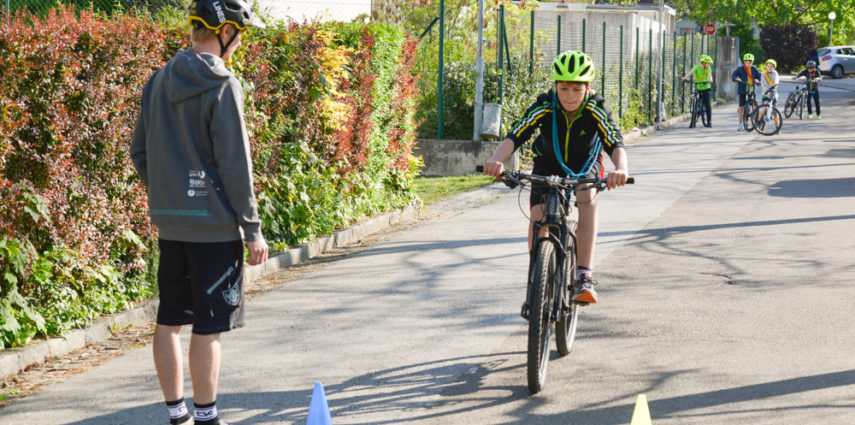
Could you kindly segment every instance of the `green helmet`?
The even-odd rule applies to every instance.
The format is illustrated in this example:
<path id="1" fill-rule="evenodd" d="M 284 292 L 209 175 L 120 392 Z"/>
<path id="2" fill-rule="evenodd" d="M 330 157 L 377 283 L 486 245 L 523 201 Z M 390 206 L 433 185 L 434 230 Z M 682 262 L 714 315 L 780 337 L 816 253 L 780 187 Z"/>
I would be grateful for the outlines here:
<path id="1" fill-rule="evenodd" d="M 769 59 L 764 63 L 769 64 L 771 63 L 776 69 L 777 67 L 777 62 L 773 59 Z"/>
<path id="2" fill-rule="evenodd" d="M 707 62 L 705 63 L 713 64 L 713 60 L 709 55 L 705 55 L 705 54 L 700 56 L 700 62 L 702 63 Z"/>
<path id="3" fill-rule="evenodd" d="M 551 78 L 556 81 L 579 82 L 589 82 L 593 80 L 595 76 L 595 70 L 593 61 L 589 56 L 584 53 L 576 51 L 565 51 L 556 57 L 552 64 L 553 73 Z"/>
<path id="4" fill-rule="evenodd" d="M 754 61 L 754 55 L 750 53 L 746 53 L 743 57 L 743 61 Z"/>

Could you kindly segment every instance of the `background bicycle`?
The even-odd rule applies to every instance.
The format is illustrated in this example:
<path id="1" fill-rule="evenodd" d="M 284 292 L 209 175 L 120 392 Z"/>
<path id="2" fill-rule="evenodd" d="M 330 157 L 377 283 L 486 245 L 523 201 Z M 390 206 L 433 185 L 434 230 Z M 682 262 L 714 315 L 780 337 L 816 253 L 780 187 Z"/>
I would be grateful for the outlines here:
<path id="1" fill-rule="evenodd" d="M 692 89 L 691 90 L 690 111 L 691 115 L 689 128 L 694 128 L 696 125 L 699 117 L 701 119 L 702 123 L 705 127 L 710 125 L 708 118 L 707 119 L 706 107 L 701 100 L 700 92 L 697 89 L 697 85 L 691 81 L 683 81 L 687 84 L 691 84 Z"/>
<path id="2" fill-rule="evenodd" d="M 754 87 L 760 83 L 753 83 L 755 84 L 748 83 L 746 86 L 746 103 L 744 108 L 742 120 L 745 131 L 750 132 L 754 130 L 755 126 L 753 119 L 754 113 L 757 108 L 756 93 L 756 87 Z"/>
<path id="3" fill-rule="evenodd" d="M 786 101 L 784 108 L 784 113 L 786 118 L 790 118 L 797 108 L 799 112 L 799 119 L 803 119 L 803 112 L 806 101 L 807 87 L 806 85 L 799 85 L 796 90 L 790 93 Z"/>
<path id="4" fill-rule="evenodd" d="M 780 131 L 783 123 L 783 117 L 780 111 L 776 106 L 774 99 L 765 99 L 776 87 L 772 87 L 764 93 L 764 99 L 762 104 L 756 107 L 752 115 L 752 121 L 754 126 L 758 133 L 768 136 L 774 135 Z"/>

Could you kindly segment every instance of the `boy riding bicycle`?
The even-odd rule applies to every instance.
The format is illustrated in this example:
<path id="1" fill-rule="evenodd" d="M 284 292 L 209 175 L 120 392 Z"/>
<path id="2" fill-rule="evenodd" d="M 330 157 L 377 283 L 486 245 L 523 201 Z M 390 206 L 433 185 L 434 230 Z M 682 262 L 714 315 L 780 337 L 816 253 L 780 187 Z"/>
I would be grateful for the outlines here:
<path id="1" fill-rule="evenodd" d="M 808 114 L 809 119 L 814 117 L 811 106 L 811 98 L 815 102 L 816 108 L 816 118 L 821 119 L 819 96 L 818 87 L 818 82 L 822 80 L 821 74 L 816 68 L 816 62 L 810 59 L 806 64 L 806 69 L 800 72 L 797 76 L 798 80 L 807 80 L 807 98 L 806 102 L 809 115 Z"/>
<path id="2" fill-rule="evenodd" d="M 681 79 L 687 82 L 690 76 L 694 76 L 694 82 L 704 108 L 707 119 L 705 127 L 711 127 L 711 102 L 710 98 L 711 86 L 713 82 L 712 72 L 711 68 L 713 61 L 711 57 L 707 55 L 700 55 L 700 65 L 696 65 Z"/>
<path id="3" fill-rule="evenodd" d="M 738 113 L 739 126 L 736 131 L 740 131 L 744 129 L 743 116 L 746 102 L 747 92 L 747 84 L 753 85 L 758 83 L 761 77 L 760 71 L 752 65 L 755 57 L 750 53 L 746 53 L 743 57 L 743 65 L 734 70 L 731 77 L 732 81 L 740 83 L 738 85 L 739 102 Z"/>
<path id="4" fill-rule="evenodd" d="M 541 94 L 512 129 L 484 166 L 484 173 L 498 178 L 505 169 L 502 162 L 539 130 L 540 134 L 532 145 L 534 160 L 533 174 L 578 177 L 603 177 L 602 148 L 608 153 L 616 169 L 607 176 L 607 189 L 625 185 L 628 177 L 628 164 L 620 132 L 605 104 L 603 97 L 593 91 L 590 84 L 595 75 L 594 63 L 588 55 L 575 51 L 564 51 L 552 63 L 554 86 L 546 93 Z M 573 300 L 588 303 L 597 303 L 597 295 L 593 287 L 592 269 L 597 229 L 596 188 L 589 186 L 575 188 L 579 216 L 577 232 L 577 270 L 576 285 L 580 288 Z M 530 198 L 531 218 L 528 237 L 530 251 L 533 238 L 534 222 L 544 219 L 544 204 L 548 189 L 540 185 L 532 185 Z M 548 237 L 546 229 L 538 229 L 543 237 Z"/>

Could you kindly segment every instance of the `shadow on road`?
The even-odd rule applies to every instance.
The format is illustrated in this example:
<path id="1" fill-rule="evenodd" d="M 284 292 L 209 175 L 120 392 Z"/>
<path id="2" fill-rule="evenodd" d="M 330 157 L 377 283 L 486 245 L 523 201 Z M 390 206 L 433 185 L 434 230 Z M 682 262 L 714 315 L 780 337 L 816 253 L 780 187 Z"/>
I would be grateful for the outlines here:
<path id="1" fill-rule="evenodd" d="M 546 424 L 564 423 L 608 425 L 625 424 L 632 415 L 635 394 L 625 394 L 633 402 L 617 406 L 582 408 L 550 415 L 536 414 L 537 407 L 545 400 L 530 395 L 524 382 L 512 387 L 485 387 L 485 379 L 489 374 L 506 372 L 525 365 L 508 363 L 508 358 L 522 353 L 498 353 L 493 355 L 462 357 L 383 370 L 353 378 L 340 384 L 325 387 L 333 422 L 338 417 L 348 423 L 382 425 L 442 419 L 459 413 L 487 409 L 500 405 L 525 401 L 519 407 L 506 413 L 518 419 L 505 423 Z M 717 413 L 691 411 L 716 407 L 728 409 L 726 413 L 755 411 L 759 409 L 742 409 L 733 405 L 811 391 L 855 385 L 855 370 L 843 371 L 697 393 L 656 400 L 656 383 L 647 389 L 649 409 L 653 420 L 672 417 L 696 417 L 713 416 Z M 305 390 L 249 393 L 226 393 L 219 396 L 219 404 L 234 416 L 241 416 L 244 420 L 229 422 L 234 424 L 281 423 L 303 423 L 306 419 L 312 388 L 309 384 Z M 146 417 L 163 410 L 162 402 L 129 409 L 70 424 L 77 425 L 132 423 L 127 418 Z M 853 409 L 855 403 L 826 405 L 794 406 L 759 410 L 806 409 Z M 358 420 L 361 415 L 387 416 L 391 419 L 371 420 Z M 483 392 L 490 392 L 490 397 L 478 396 Z M 665 380 L 654 380 L 658 384 Z"/>

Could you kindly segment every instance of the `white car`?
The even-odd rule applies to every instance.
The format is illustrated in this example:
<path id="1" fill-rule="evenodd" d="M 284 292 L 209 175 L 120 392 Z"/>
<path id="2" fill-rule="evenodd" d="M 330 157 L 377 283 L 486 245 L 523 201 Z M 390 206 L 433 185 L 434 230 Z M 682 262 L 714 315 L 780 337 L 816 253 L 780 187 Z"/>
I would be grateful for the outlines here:
<path id="1" fill-rule="evenodd" d="M 821 48 L 817 50 L 819 59 L 818 68 L 821 73 L 830 75 L 835 78 L 841 78 L 846 74 L 855 73 L 855 46 L 831 46 Z"/>

